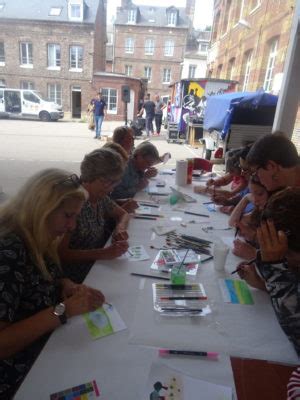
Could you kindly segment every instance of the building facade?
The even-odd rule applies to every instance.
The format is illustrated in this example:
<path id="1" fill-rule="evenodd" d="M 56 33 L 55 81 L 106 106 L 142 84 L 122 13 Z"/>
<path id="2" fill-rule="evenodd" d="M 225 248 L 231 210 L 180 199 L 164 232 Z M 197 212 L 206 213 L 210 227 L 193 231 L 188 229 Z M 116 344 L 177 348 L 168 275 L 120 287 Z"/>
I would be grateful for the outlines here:
<path id="1" fill-rule="evenodd" d="M 211 46 L 208 57 L 208 77 L 238 80 L 239 84 L 237 89 L 241 91 L 254 91 L 261 88 L 268 92 L 276 94 L 280 91 L 282 76 L 295 2 L 291 0 L 282 1 L 278 0 L 215 0 L 214 5 L 214 20 Z"/>
<path id="2" fill-rule="evenodd" d="M 81 111 L 85 110 L 93 92 L 92 82 L 94 71 L 105 70 L 105 29 L 106 14 L 103 0 L 69 0 L 65 1 L 33 0 L 24 1 L 16 0 L 12 2 L 3 2 L 0 6 L 0 83 L 6 87 L 32 89 L 39 91 L 43 97 L 62 105 L 66 116 L 81 117 Z"/>
<path id="3" fill-rule="evenodd" d="M 153 95 L 158 93 L 163 97 L 169 97 L 169 86 L 171 82 L 177 81 L 181 79 L 182 66 L 185 50 L 186 42 L 191 25 L 191 18 L 194 12 L 194 1 L 187 0 L 187 8 L 165 7 L 137 6 L 129 0 L 123 0 L 121 7 L 118 7 L 116 20 L 114 24 L 114 42 L 113 71 L 116 73 L 124 73 L 130 77 L 135 77 L 147 79 L 148 83 L 148 92 Z"/>

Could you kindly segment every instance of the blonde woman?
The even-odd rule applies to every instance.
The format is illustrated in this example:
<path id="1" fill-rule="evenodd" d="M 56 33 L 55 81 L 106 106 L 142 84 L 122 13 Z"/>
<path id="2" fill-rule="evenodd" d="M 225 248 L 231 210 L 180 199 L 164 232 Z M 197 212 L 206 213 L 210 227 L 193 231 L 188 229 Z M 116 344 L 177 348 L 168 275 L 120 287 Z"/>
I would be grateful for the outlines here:
<path id="1" fill-rule="evenodd" d="M 115 186 L 120 182 L 124 169 L 124 163 L 120 155 L 111 149 L 101 148 L 93 151 L 85 156 L 81 164 L 81 179 L 82 185 L 89 194 L 89 198 L 85 203 L 77 219 L 77 225 L 75 230 L 71 233 L 66 234 L 60 246 L 60 254 L 66 275 L 76 282 L 82 282 L 89 271 L 92 265 L 96 260 L 117 258 L 127 251 L 128 247 L 128 242 L 127 225 L 129 220 L 129 216 L 127 212 L 113 201 L 108 196 Z M 106 242 L 111 233 L 106 231 L 107 224 L 105 223 L 112 218 L 115 223 L 115 228 L 112 234 L 112 243 L 108 246 L 104 248 Z"/>
<path id="2" fill-rule="evenodd" d="M 19 193 L 0 209 L 0 372 L 0 398 L 7 400 L 11 398 L 36 358 L 50 333 L 73 316 L 96 309 L 104 302 L 104 296 L 100 291 L 81 285 L 77 285 L 67 279 L 63 279 L 57 251 L 58 240 L 64 234 L 74 229 L 77 217 L 86 197 L 77 177 L 59 169 L 46 169 L 30 178 Z"/>

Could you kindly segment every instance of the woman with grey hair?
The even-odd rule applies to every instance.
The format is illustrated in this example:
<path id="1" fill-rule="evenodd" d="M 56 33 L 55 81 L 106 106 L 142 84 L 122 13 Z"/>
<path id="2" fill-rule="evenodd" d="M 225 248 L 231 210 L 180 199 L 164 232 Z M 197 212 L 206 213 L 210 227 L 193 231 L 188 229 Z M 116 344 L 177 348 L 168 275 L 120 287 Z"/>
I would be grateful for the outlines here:
<path id="1" fill-rule="evenodd" d="M 85 203 L 77 220 L 77 225 L 75 230 L 71 233 L 64 236 L 60 246 L 60 255 L 66 275 L 76 282 L 82 282 L 86 276 L 94 262 L 101 259 L 113 259 L 119 257 L 128 250 L 128 235 L 126 231 L 129 219 L 128 213 L 109 198 L 109 194 L 120 181 L 124 170 L 124 162 L 119 154 L 109 149 L 96 149 L 85 156 L 81 164 L 81 182 L 83 186 L 89 194 L 89 198 Z M 113 219 L 116 223 L 115 228 L 112 234 L 112 241 L 110 245 L 104 248 L 108 235 L 106 231 L 106 220 Z"/>

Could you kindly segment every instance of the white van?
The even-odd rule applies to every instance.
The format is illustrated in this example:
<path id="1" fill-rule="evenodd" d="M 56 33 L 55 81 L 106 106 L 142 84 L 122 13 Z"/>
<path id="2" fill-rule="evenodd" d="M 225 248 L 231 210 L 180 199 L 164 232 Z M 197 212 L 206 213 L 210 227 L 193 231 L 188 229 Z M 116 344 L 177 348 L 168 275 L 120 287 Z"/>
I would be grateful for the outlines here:
<path id="1" fill-rule="evenodd" d="M 0 86 L 0 118 L 6 118 L 10 117 L 17 118 L 36 118 L 45 121 L 57 120 L 63 118 L 64 114 L 61 106 L 53 102 L 43 100 L 40 93 L 33 90 L 19 89 L 1 88 Z"/>

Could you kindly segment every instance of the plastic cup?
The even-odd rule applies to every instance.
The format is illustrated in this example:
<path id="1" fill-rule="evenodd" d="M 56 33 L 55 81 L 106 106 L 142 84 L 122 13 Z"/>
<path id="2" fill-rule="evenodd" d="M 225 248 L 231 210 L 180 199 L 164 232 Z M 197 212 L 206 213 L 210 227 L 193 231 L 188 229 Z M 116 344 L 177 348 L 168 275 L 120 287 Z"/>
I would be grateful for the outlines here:
<path id="1" fill-rule="evenodd" d="M 186 281 L 186 269 L 184 265 L 174 265 L 171 271 L 171 283 L 175 285 L 185 285 Z"/>
<path id="2" fill-rule="evenodd" d="M 213 247 L 214 265 L 215 270 L 219 272 L 219 271 L 223 271 L 225 266 L 227 256 L 229 251 L 229 247 L 226 244 L 222 243 L 215 243 Z"/>

